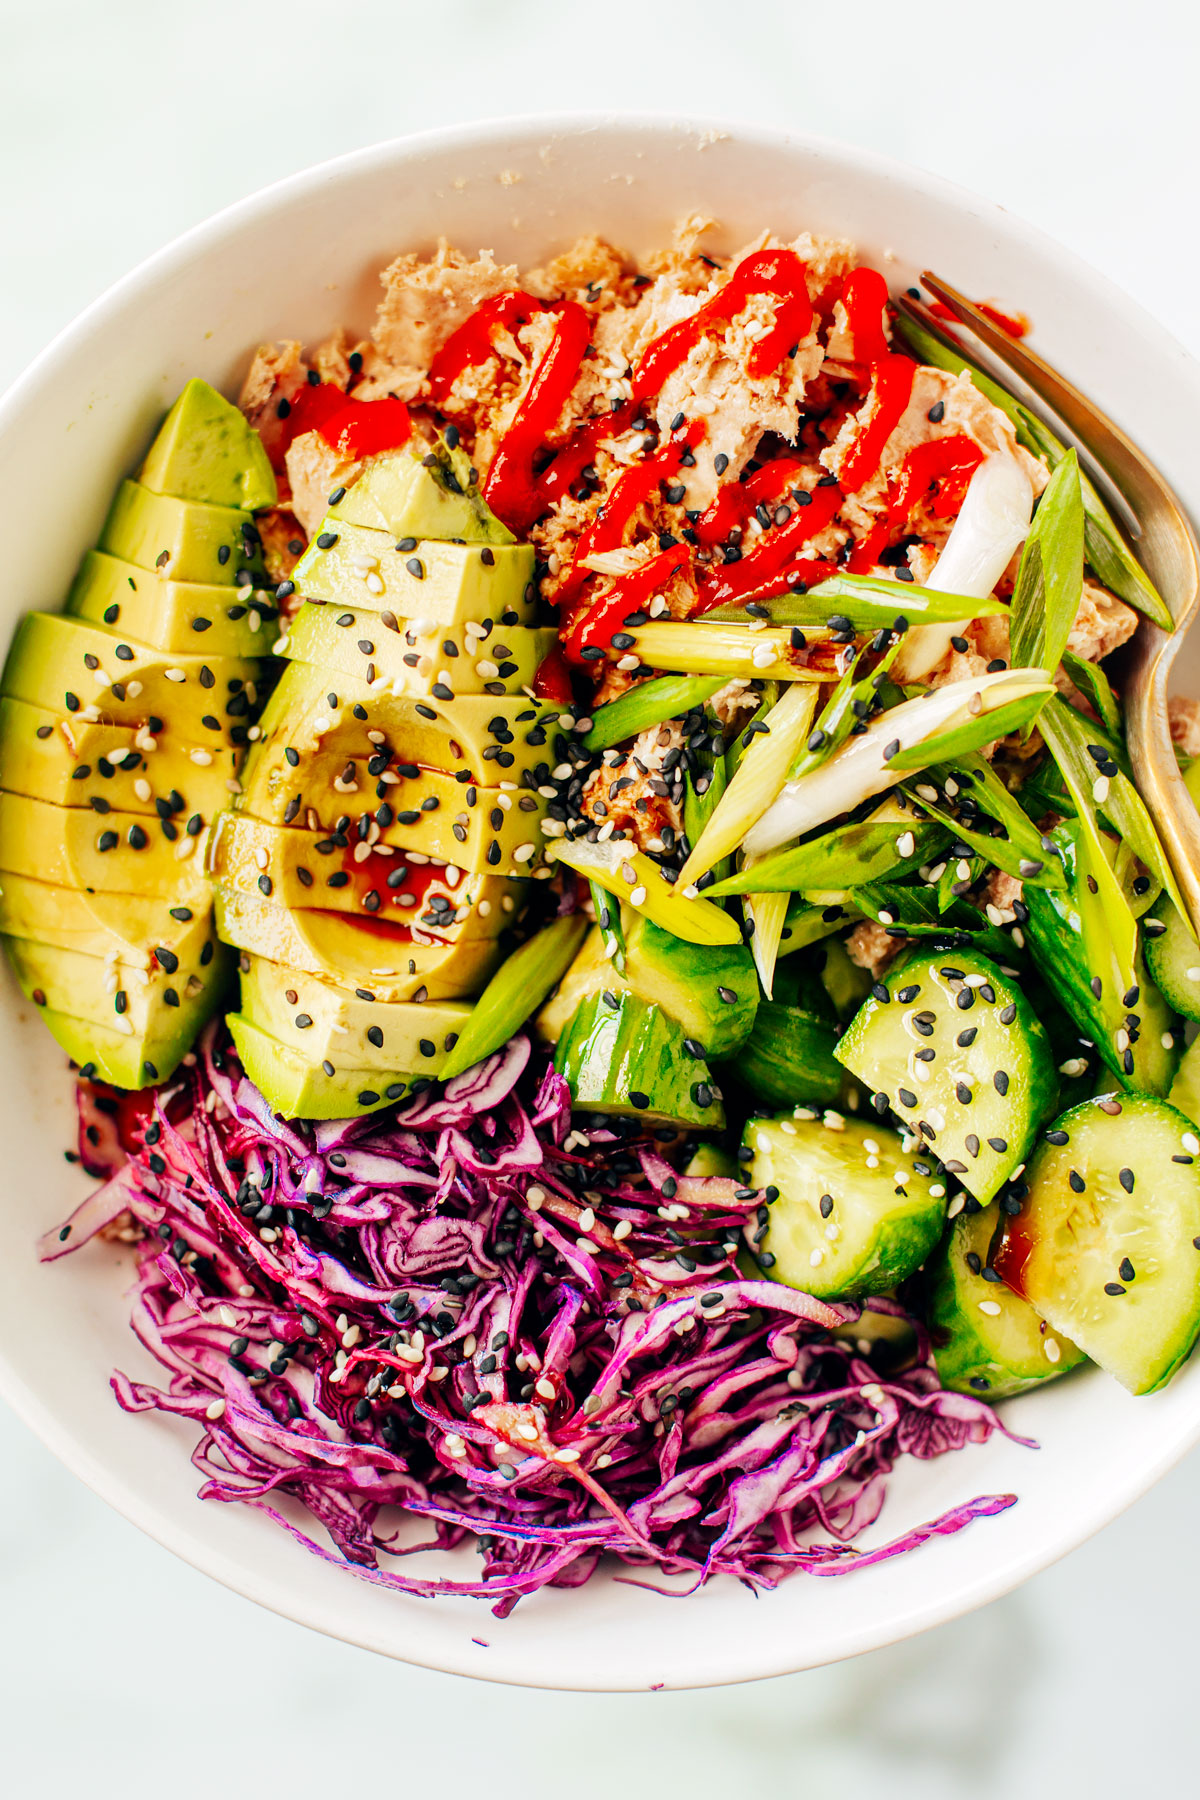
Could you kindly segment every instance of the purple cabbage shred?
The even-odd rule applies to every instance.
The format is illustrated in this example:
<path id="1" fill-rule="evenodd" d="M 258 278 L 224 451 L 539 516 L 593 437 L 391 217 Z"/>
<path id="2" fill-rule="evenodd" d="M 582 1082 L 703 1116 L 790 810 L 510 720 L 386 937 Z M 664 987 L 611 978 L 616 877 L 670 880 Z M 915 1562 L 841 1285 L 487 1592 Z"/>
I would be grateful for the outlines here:
<path id="1" fill-rule="evenodd" d="M 137 1141 L 123 1163 L 107 1136 L 93 1163 L 110 1177 L 41 1247 L 44 1258 L 63 1255 L 118 1222 L 141 1229 L 131 1326 L 166 1375 L 164 1388 L 115 1373 L 111 1385 L 122 1408 L 181 1415 L 201 1431 L 193 1457 L 204 1498 L 258 1506 L 313 1552 L 393 1590 L 486 1598 L 501 1616 L 541 1586 L 581 1586 L 607 1555 L 689 1592 L 719 1573 L 765 1589 L 796 1571 L 826 1576 L 868 1566 L 1010 1506 L 1014 1495 L 984 1495 L 865 1553 L 851 1541 L 880 1516 L 888 1475 L 901 1455 L 930 1459 L 1004 1429 L 986 1403 L 941 1389 L 917 1321 L 915 1359 L 900 1374 L 882 1375 L 856 1344 L 857 1306 L 830 1304 L 738 1269 L 740 1233 L 761 1198 L 730 1179 L 679 1174 L 680 1152 L 620 1119 L 573 1132 L 568 1088 L 522 1035 L 465 1075 L 389 1111 L 329 1124 L 283 1123 L 240 1070 L 226 1036 L 210 1027 L 193 1061 L 138 1119 Z M 481 1560 L 473 1579 L 421 1574 L 405 1562 L 413 1552 L 473 1544 Z M 81 1123 L 111 1123 L 84 1100 Z"/>

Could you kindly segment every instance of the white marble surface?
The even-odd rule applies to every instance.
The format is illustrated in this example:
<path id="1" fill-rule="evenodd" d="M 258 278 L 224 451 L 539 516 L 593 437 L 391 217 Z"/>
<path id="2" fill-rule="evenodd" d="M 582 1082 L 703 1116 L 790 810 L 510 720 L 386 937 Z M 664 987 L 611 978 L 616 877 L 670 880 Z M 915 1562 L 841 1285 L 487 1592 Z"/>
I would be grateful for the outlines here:
<path id="1" fill-rule="evenodd" d="M 904 10 L 865 0 L 841 7 L 786 0 L 734 7 L 709 1 L 460 0 L 449 8 L 396 0 L 174 0 L 0 1 L 0 267 L 0 382 L 7 381 L 86 302 L 145 254 L 224 204 L 305 164 L 379 138 L 454 120 L 576 106 L 685 110 L 784 123 L 882 148 L 974 186 L 1053 232 L 1131 291 L 1200 352 L 1199 258 L 1191 191 L 1200 138 L 1194 91 L 1200 21 L 1191 6 L 1166 0 L 1078 7 L 1047 0 Z M 642 1793 L 798 1794 L 832 1780 L 885 1783 L 892 1800 L 1011 1795 L 1059 1800 L 1194 1785 L 1191 1616 L 1200 1599 L 1194 1520 L 1200 1505 L 1200 1459 L 1194 1457 L 1096 1541 L 1001 1604 L 903 1647 L 815 1674 L 709 1694 L 547 1698 L 408 1670 L 302 1632 L 230 1595 L 144 1539 L 71 1479 L 16 1420 L 0 1410 L 0 1786 L 15 1796 L 244 1796 L 298 1779 L 302 1792 L 458 1787 L 534 1800 L 565 1788 L 587 1800 L 634 1781 Z"/>

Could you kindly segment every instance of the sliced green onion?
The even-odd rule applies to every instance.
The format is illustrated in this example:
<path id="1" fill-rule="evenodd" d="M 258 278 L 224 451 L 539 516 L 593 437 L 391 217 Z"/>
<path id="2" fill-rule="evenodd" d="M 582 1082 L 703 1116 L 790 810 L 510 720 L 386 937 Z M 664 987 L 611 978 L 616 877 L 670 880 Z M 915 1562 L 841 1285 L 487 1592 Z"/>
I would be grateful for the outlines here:
<path id="1" fill-rule="evenodd" d="M 796 895 L 790 898 L 783 928 L 779 956 L 785 957 L 824 939 L 864 917 L 862 909 L 855 903 L 857 898 L 847 894 L 834 901 L 828 900 L 823 904 L 815 904 Z"/>
<path id="2" fill-rule="evenodd" d="M 1062 889 L 1067 885 L 1058 858 L 1046 851 L 1035 833 L 1034 855 L 1027 854 L 1029 846 L 1024 842 L 1020 846 L 1004 838 L 996 838 L 977 830 L 925 798 L 915 795 L 915 783 L 905 783 L 905 789 L 930 816 L 944 825 L 978 856 L 1017 879 L 1047 888 Z"/>
<path id="3" fill-rule="evenodd" d="M 941 765 L 928 771 L 928 778 L 944 790 L 949 782 L 957 780 L 964 795 L 969 795 L 980 808 L 1004 828 L 1006 839 L 1018 856 L 1030 862 L 1045 861 L 1045 853 L 1041 834 L 1015 797 L 984 758 L 977 754 L 971 754 L 950 765 Z M 1052 876 L 1043 885 L 1060 886 L 1060 882 Z M 990 844 L 996 841 L 989 837 L 983 840 Z"/>
<path id="4" fill-rule="evenodd" d="M 898 753 L 888 761 L 888 766 L 899 771 L 927 768 L 931 761 L 954 760 L 1032 723 L 1053 690 L 1048 683 L 1034 692 L 991 711 L 984 710 L 978 716 Z"/>
<path id="5" fill-rule="evenodd" d="M 751 892 L 787 891 L 800 892 L 852 889 L 862 884 L 906 873 L 929 862 L 951 836 L 940 822 L 915 819 L 891 798 L 863 821 L 842 825 L 798 845 L 776 850 L 706 891 L 714 897 Z"/>
<path id="6" fill-rule="evenodd" d="M 568 842 L 561 840 L 551 846 L 550 857 L 572 868 L 663 929 L 688 942 L 704 945 L 740 944 L 743 938 L 737 922 L 722 908 L 705 899 L 686 897 L 667 881 L 660 866 L 627 842 L 610 840 L 593 844 L 580 839 Z"/>
<path id="7" fill-rule="evenodd" d="M 722 725 L 710 709 L 706 709 L 706 721 L 709 727 L 708 745 L 694 746 L 691 753 L 696 767 L 685 775 L 683 822 L 688 851 L 698 842 L 709 820 L 713 815 L 727 786 L 727 756 L 723 749 L 714 750 L 711 745 L 722 743 Z M 713 868 L 714 879 L 720 879 L 733 867 L 729 858 L 722 858 Z M 776 683 L 768 683 L 772 695 L 777 693 Z"/>
<path id="8" fill-rule="evenodd" d="M 708 624 L 703 622 L 650 622 L 626 632 L 634 640 L 629 650 L 647 667 L 696 674 L 720 675 L 725 680 L 736 678 L 772 678 L 796 682 L 816 682 L 829 679 L 827 670 L 800 665 L 801 650 L 793 646 L 789 629 L 766 627 L 758 632 L 745 626 Z M 827 636 L 827 632 L 809 633 L 808 641 Z"/>
<path id="9" fill-rule="evenodd" d="M 768 1000 L 772 998 L 775 969 L 791 897 L 787 891 L 748 893 L 743 899 L 744 914 L 753 927 L 750 944 L 763 992 Z"/>
<path id="10" fill-rule="evenodd" d="M 441 1080 L 450 1080 L 503 1046 L 540 1006 L 563 977 L 575 957 L 589 928 L 586 916 L 576 913 L 558 918 L 518 948 L 505 961 L 483 991 L 441 1070 Z"/>
<path id="11" fill-rule="evenodd" d="M 1072 711 L 1058 696 L 1043 710 L 1040 728 L 1074 803 L 1077 816 L 1078 880 L 1074 897 L 1095 972 L 1101 980 L 1105 1017 L 1116 1020 L 1111 1029 L 1116 1030 L 1120 1021 L 1113 1004 L 1134 984 L 1138 928 L 1109 858 L 1100 827 L 1094 795 L 1095 765 L 1067 717 Z M 1121 985 L 1114 991 L 1113 981 L 1105 979 L 1105 972 L 1115 968 Z"/>
<path id="12" fill-rule="evenodd" d="M 1102 583 L 1169 633 L 1175 626 L 1170 611 L 1143 569 L 1130 552 L 1115 521 L 1085 471 L 1080 471 L 1081 492 L 1085 515 L 1085 545 L 1088 564 Z M 1067 453 L 1065 445 L 1030 411 L 959 351 L 954 349 L 903 314 L 895 320 L 897 331 L 922 362 L 952 373 L 968 372 L 974 385 L 1009 417 L 1015 426 L 1018 442 L 1054 469 Z"/>
<path id="13" fill-rule="evenodd" d="M 1088 699 L 1110 735 L 1119 738 L 1123 737 L 1124 724 L 1120 705 L 1102 668 L 1097 664 L 1086 661 L 1066 649 L 1061 658 L 1063 668 L 1077 690 Z"/>
<path id="14" fill-rule="evenodd" d="M 885 676 L 903 645 L 903 634 L 898 634 L 866 675 L 860 675 L 861 662 L 853 657 L 817 721 L 804 749 L 792 767 L 789 780 L 797 780 L 826 761 L 850 735 L 855 725 L 864 723 L 885 690 Z"/>
<path id="15" fill-rule="evenodd" d="M 1106 818 L 1165 890 L 1185 921 L 1190 917 L 1151 816 L 1134 783 L 1121 771 L 1111 778 L 1100 774 L 1086 747 L 1096 739 L 1095 730 L 1063 699 L 1056 695 L 1050 715 L 1059 748 L 1049 735 L 1047 741 L 1074 797 L 1071 776 L 1058 751 L 1068 754 L 1079 786 L 1086 789 L 1090 804 Z"/>
<path id="16" fill-rule="evenodd" d="M 680 884 L 686 888 L 742 843 L 746 834 L 772 804 L 786 780 L 789 771 L 811 728 L 818 693 L 813 686 L 790 685 L 753 735 L 743 734 L 744 750 L 741 762 L 680 873 Z"/>
<path id="17" fill-rule="evenodd" d="M 650 680 L 633 687 L 614 701 L 597 709 L 593 714 L 591 728 L 581 741 L 590 750 L 604 750 L 649 728 L 685 714 L 706 702 L 725 683 L 722 676 L 678 676 L 672 675 Z"/>
<path id="18" fill-rule="evenodd" d="M 773 624 L 806 627 L 827 626 L 830 614 L 847 617 L 855 631 L 891 628 L 900 616 L 911 625 L 954 622 L 992 615 L 1005 615 L 1009 609 L 1003 601 L 945 593 L 919 584 L 876 576 L 838 573 L 807 592 L 782 595 L 759 603 Z M 747 615 L 744 604 L 730 603 L 704 615 L 702 622 L 744 621 Z"/>
<path id="19" fill-rule="evenodd" d="M 1011 662 L 1016 666 L 1038 666 L 1054 672 L 1062 657 L 1082 599 L 1084 566 L 1084 514 L 1077 454 L 1072 448 L 1060 461 L 1038 502 L 1021 556 L 1013 594 L 1010 619 Z"/>
<path id="20" fill-rule="evenodd" d="M 600 930 L 605 954 L 619 975 L 624 976 L 626 971 L 626 944 L 620 912 L 620 903 L 594 880 L 590 880 L 589 886 L 597 923 Z"/>

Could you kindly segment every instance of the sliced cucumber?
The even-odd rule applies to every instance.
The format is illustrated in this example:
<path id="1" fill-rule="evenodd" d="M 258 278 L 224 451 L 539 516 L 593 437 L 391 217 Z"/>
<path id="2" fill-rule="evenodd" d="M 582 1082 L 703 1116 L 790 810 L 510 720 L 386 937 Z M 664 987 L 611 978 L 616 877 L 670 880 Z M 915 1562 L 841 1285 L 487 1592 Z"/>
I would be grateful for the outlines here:
<path id="1" fill-rule="evenodd" d="M 1053 1326 L 1135 1394 L 1161 1387 L 1188 1356 L 1200 1329 L 1200 1142 L 1190 1121 L 1165 1101 L 1143 1095 L 1100 1096 L 1071 1109 L 1057 1120 L 1029 1166 L 1027 1195 L 1020 1213 L 1008 1218 L 994 1264 L 1004 1280 Z"/>
<path id="2" fill-rule="evenodd" d="M 725 1125 L 720 1096 L 697 1044 L 656 1005 L 647 1005 L 629 992 L 586 995 L 559 1039 L 555 1055 L 555 1068 L 569 1084 L 575 1108 L 642 1118 L 648 1123 L 671 1123 L 689 1128 L 717 1131 Z"/>
<path id="3" fill-rule="evenodd" d="M 1103 995 L 1096 997 L 1092 984 L 1094 978 L 1084 946 L 1079 917 L 1069 895 L 1026 886 L 1023 898 L 1030 914 L 1023 930 L 1039 973 L 1058 998 L 1080 1033 L 1094 1044 L 1096 1052 L 1123 1088 L 1162 1095 L 1168 1091 L 1177 1065 L 1181 1041 L 1173 1011 L 1138 959 L 1136 996 L 1129 1004 L 1118 1032 L 1110 1029 L 1112 1015 L 1107 1012 Z"/>
<path id="4" fill-rule="evenodd" d="M 752 1151 L 749 1184 L 778 1194 L 752 1216 L 745 1233 L 762 1269 L 774 1280 L 823 1298 L 859 1298 L 888 1292 L 918 1268 L 935 1245 L 943 1227 L 946 1208 L 945 1185 L 919 1172 L 910 1156 L 902 1153 L 900 1136 L 888 1127 L 827 1115 L 828 1123 L 793 1114 L 772 1120 L 751 1120 L 746 1131 Z"/>
<path id="5" fill-rule="evenodd" d="M 1143 926 L 1144 956 L 1147 969 L 1166 1001 L 1187 1019 L 1200 1022 L 1200 949 L 1190 929 L 1174 905 L 1164 894 Z"/>
<path id="6" fill-rule="evenodd" d="M 1168 1095 L 1168 1102 L 1195 1124 L 1200 1124 L 1200 1036 L 1183 1053 Z"/>
<path id="7" fill-rule="evenodd" d="M 850 1078 L 835 1057 L 836 1033 L 830 1022 L 802 1006 L 763 1001 L 759 1006 L 754 1029 L 729 1066 L 736 1079 L 758 1104 L 789 1107 L 797 1105 L 835 1106 L 845 1099 Z"/>
<path id="8" fill-rule="evenodd" d="M 1027 1156 L 1040 1121 L 1053 1111 L 1058 1086 L 1047 1034 L 1015 982 L 991 962 L 968 950 L 907 959 L 874 989 L 836 1047 L 837 1058 L 928 1142 L 943 1163 L 979 1201 L 987 1203 Z"/>
<path id="9" fill-rule="evenodd" d="M 946 1237 L 931 1275 L 925 1314 L 933 1344 L 935 1362 L 943 1386 L 962 1392 L 986 1392 L 993 1398 L 1006 1397 L 1067 1372 L 1085 1358 L 1075 1345 L 1047 1325 L 1031 1305 L 1006 1285 L 989 1261 L 993 1238 L 1003 1229 L 993 1210 L 959 1214 Z"/>

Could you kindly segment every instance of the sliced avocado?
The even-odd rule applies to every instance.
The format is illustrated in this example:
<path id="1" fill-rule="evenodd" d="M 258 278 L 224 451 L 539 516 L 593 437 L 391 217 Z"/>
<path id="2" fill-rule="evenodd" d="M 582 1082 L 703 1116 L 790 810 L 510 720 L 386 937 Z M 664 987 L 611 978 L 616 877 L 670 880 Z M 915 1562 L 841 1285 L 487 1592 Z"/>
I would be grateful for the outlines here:
<path id="1" fill-rule="evenodd" d="M 101 535 L 99 549 L 148 570 L 157 570 L 174 581 L 233 586 L 241 569 L 262 573 L 260 540 L 250 512 L 240 508 L 215 505 L 158 494 L 136 482 L 127 480 L 119 487 Z"/>
<path id="2" fill-rule="evenodd" d="M 242 966 L 240 1010 L 244 1018 L 302 1056 L 312 1066 L 328 1060 L 363 1070 L 430 1070 L 453 1045 L 473 1011 L 471 1004 L 453 1001 L 415 1003 L 366 1001 L 344 986 L 336 986 L 313 975 L 257 957 L 249 957 L 249 968 Z"/>
<path id="3" fill-rule="evenodd" d="M 351 821 L 341 829 L 355 848 L 368 837 L 375 850 L 370 860 L 376 878 L 384 881 L 391 871 L 381 864 L 392 851 L 411 851 L 475 873 L 529 874 L 544 862 L 542 824 L 546 802 L 535 794 L 520 795 L 461 784 L 445 773 L 402 762 L 401 768 L 417 771 L 383 787 L 386 805 L 379 800 L 380 783 L 369 774 L 368 762 L 321 754 L 302 759 L 287 787 L 260 801 L 262 783 L 244 784 L 237 810 L 253 817 L 287 823 L 304 820 L 320 836 L 340 818 Z"/>
<path id="4" fill-rule="evenodd" d="M 157 494 L 249 510 L 275 506 L 277 499 L 276 481 L 260 437 L 238 408 L 204 381 L 196 377 L 188 381 L 163 422 L 137 477 L 140 483 Z"/>
<path id="5" fill-rule="evenodd" d="M 5 947 L 23 993 L 37 1006 L 57 1039 L 76 1061 L 97 1063 L 98 1072 L 119 1062 L 123 1086 L 144 1085 L 146 1081 L 167 1078 L 206 1021 L 218 1010 L 227 992 L 232 965 L 229 953 L 205 931 L 189 966 L 170 951 L 125 962 L 21 938 L 6 937 Z M 127 1041 L 128 1049 L 119 1051 L 120 1039 Z M 139 1079 L 129 1079 L 136 1069 Z"/>
<path id="6" fill-rule="evenodd" d="M 606 955 L 600 928 L 593 928 L 559 988 L 537 1017 L 537 1029 L 548 1042 L 558 1041 L 584 995 L 631 992 L 647 1004 L 659 1005 L 710 1058 L 733 1056 L 746 1041 L 754 1025 L 759 991 L 752 956 L 743 945 L 700 947 L 673 936 L 640 915 L 630 914 L 626 921 L 626 972 L 622 978 Z"/>
<path id="7" fill-rule="evenodd" d="M 227 1019 L 244 1071 L 275 1111 L 287 1118 L 315 1120 L 353 1117 L 390 1105 L 430 1083 L 430 1071 L 402 1073 L 333 1065 L 332 1075 L 319 1063 L 313 1066 L 304 1055 L 275 1039 L 238 1013 Z"/>
<path id="8" fill-rule="evenodd" d="M 140 735 L 134 728 L 80 720 L 80 715 L 59 715 L 21 701 L 0 698 L 0 769 L 6 790 L 62 806 L 90 807 L 99 814 L 113 809 L 156 816 L 161 810 L 159 801 L 182 828 L 194 813 L 208 820 L 228 804 L 240 752 L 232 748 L 213 750 L 160 739 L 154 752 L 142 752 L 134 741 Z"/>
<path id="9" fill-rule="evenodd" d="M 379 613 L 310 602 L 303 604 L 289 626 L 279 653 L 329 672 L 386 684 L 392 694 L 420 696 L 435 694 L 445 701 L 462 694 L 519 694 L 529 687 L 537 670 L 556 640 L 556 630 L 508 626 L 496 628 L 485 641 L 469 636 L 461 626 L 435 626 L 429 617 L 419 621 L 399 617 L 389 628 Z"/>
<path id="10" fill-rule="evenodd" d="M 47 944 L 126 961 L 152 947 L 163 946 L 186 961 L 191 952 L 189 947 L 197 930 L 206 934 L 213 901 L 207 882 L 188 886 L 194 872 L 185 880 L 182 874 L 178 891 L 169 896 L 94 893 L 75 887 L 62 887 L 7 872 L 0 879 L 0 935 L 28 938 Z"/>
<path id="11" fill-rule="evenodd" d="M 228 586 L 175 580 L 96 550 L 86 554 L 66 603 L 66 613 L 106 626 L 170 654 L 203 652 L 209 656 L 247 657 L 265 654 L 270 646 L 270 626 L 279 613 L 267 593 L 248 586 L 231 590 Z"/>
<path id="12" fill-rule="evenodd" d="M 386 532 L 394 539 L 460 540 L 468 543 L 513 544 L 516 540 L 483 499 L 466 453 L 440 441 L 431 448 L 411 444 L 369 460 L 338 502 L 331 505 L 322 530 L 338 530 L 342 524 L 355 524 Z"/>
<path id="13" fill-rule="evenodd" d="M 189 880 L 183 865 L 195 855 L 197 871 L 202 865 L 207 824 L 194 836 L 172 822 L 114 810 L 104 816 L 4 792 L 0 794 L 0 870 L 62 887 L 79 887 L 109 894 L 173 894 Z"/>
<path id="14" fill-rule="evenodd" d="M 555 1054 L 555 1069 L 568 1082 L 576 1109 L 642 1118 L 647 1123 L 673 1123 L 685 1128 L 718 1131 L 724 1126 L 724 1110 L 705 1061 L 685 1048 L 685 1032 L 656 1005 L 647 1005 L 630 993 L 611 996 L 615 1006 L 602 994 L 585 995 L 559 1039 Z"/>
<path id="15" fill-rule="evenodd" d="M 560 710 L 526 698 L 467 696 L 453 700 L 400 698 L 372 687 L 363 679 L 341 676 L 334 686 L 322 671 L 304 663 L 289 663 L 259 719 L 260 738 L 245 771 L 246 783 L 258 783 L 257 764 L 283 756 L 292 767 L 289 748 L 301 759 L 324 746 L 350 757 L 369 759 L 376 748 L 368 732 L 380 732 L 400 757 L 413 764 L 444 770 L 482 788 L 503 782 L 544 785 L 560 756 L 563 735 L 556 727 Z"/>
<path id="16" fill-rule="evenodd" d="M 241 814 L 223 813 L 217 823 L 209 862 L 210 872 L 229 886 L 257 893 L 287 907 L 305 907 L 404 924 L 420 933 L 442 937 L 495 936 L 523 902 L 522 886 L 502 874 L 464 871 L 461 865 L 437 865 L 421 856 L 383 855 L 373 846 L 361 860 L 349 840 L 293 828 L 277 828 Z"/>
<path id="17" fill-rule="evenodd" d="M 354 919 L 335 913 L 286 906 L 219 881 L 213 889 L 218 930 L 223 940 L 244 951 L 373 995 L 380 1002 L 408 1001 L 423 991 L 431 1001 L 478 992 L 501 959 L 500 945 L 491 937 L 414 941 L 407 929 L 366 918 Z"/>
<path id="18" fill-rule="evenodd" d="M 260 665 L 254 660 L 216 659 L 217 669 L 201 655 L 168 654 L 81 619 L 37 612 L 26 615 L 17 629 L 0 682 L 0 694 L 54 711 L 74 714 L 85 720 L 105 719 L 119 725 L 142 726 L 157 718 L 160 724 L 150 726 L 152 736 L 165 728 L 194 744 L 216 748 L 246 742 L 248 716 Z"/>
<path id="19" fill-rule="evenodd" d="M 354 524 L 339 524 L 336 530 L 323 531 L 312 541 L 293 572 L 297 591 L 305 597 L 349 606 L 360 611 L 392 611 L 398 618 L 423 619 L 442 625 L 491 620 L 499 628 L 532 623 L 536 605 L 533 547 L 526 545 L 477 546 L 404 538 L 397 542 L 389 533 Z"/>

